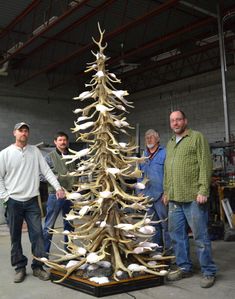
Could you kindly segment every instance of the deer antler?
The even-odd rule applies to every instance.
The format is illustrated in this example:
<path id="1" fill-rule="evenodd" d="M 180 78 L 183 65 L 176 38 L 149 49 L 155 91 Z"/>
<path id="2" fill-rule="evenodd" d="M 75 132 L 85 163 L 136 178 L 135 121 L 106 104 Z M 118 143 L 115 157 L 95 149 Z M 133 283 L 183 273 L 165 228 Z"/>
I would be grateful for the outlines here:
<path id="1" fill-rule="evenodd" d="M 92 40 L 93 40 L 95 44 L 97 44 L 99 48 L 99 51 L 102 55 L 103 53 L 103 52 L 107 46 L 107 44 L 106 42 L 104 46 L 102 46 L 103 37 L 105 32 L 105 30 L 103 31 L 101 30 L 99 22 L 98 23 L 98 29 L 100 34 L 100 38 L 99 41 L 96 41 L 92 36 Z"/>

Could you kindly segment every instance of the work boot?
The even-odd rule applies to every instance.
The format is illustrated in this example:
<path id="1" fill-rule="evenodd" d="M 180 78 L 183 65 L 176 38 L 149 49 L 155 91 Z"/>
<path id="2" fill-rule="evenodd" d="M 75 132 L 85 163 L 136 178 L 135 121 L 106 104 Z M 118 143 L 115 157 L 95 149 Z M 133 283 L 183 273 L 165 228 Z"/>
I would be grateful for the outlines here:
<path id="1" fill-rule="evenodd" d="M 183 271 L 183 270 L 179 268 L 176 270 L 170 270 L 170 271 L 167 276 L 166 279 L 169 281 L 175 281 L 180 280 L 184 278 L 188 278 L 193 276 L 193 272 L 191 271 Z"/>
<path id="2" fill-rule="evenodd" d="M 50 274 L 47 272 L 41 267 L 36 267 L 38 268 L 34 268 L 33 271 L 33 276 L 37 277 L 41 280 L 45 281 L 50 279 Z"/>
<path id="3" fill-rule="evenodd" d="M 26 270 L 25 268 L 21 268 L 17 270 L 16 271 L 14 278 L 14 283 L 19 283 L 23 282 L 26 276 Z"/>
<path id="4" fill-rule="evenodd" d="M 200 285 L 202 288 L 209 288 L 214 285 L 216 277 L 214 276 L 203 276 L 201 280 Z"/>

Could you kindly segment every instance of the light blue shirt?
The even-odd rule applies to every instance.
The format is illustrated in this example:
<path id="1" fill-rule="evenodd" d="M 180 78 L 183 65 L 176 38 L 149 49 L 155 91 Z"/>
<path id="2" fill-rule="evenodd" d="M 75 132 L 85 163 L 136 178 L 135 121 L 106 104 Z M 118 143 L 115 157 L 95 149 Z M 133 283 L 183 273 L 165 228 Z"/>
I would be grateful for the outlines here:
<path id="1" fill-rule="evenodd" d="M 162 197 L 163 191 L 164 166 L 164 164 L 166 156 L 166 151 L 164 147 L 163 146 L 159 146 L 158 150 L 154 154 L 151 158 L 152 159 L 147 158 L 144 163 L 143 162 L 140 166 L 141 171 L 142 169 L 143 174 L 142 178 L 138 179 L 138 182 L 141 182 L 145 176 L 149 179 L 144 190 L 137 190 L 137 193 L 142 193 L 146 196 L 148 196 L 154 200 L 155 201 L 156 201 Z M 144 153 L 145 158 L 146 157 L 150 156 L 150 154 L 147 149 Z"/>

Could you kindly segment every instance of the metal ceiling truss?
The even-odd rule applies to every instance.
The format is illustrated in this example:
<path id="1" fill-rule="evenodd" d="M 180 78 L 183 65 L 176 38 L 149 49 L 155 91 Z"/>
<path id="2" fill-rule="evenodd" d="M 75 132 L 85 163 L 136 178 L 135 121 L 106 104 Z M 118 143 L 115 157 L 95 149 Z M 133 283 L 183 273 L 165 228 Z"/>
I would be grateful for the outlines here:
<path id="1" fill-rule="evenodd" d="M 67 26 L 62 30 L 58 32 L 49 39 L 43 43 L 33 49 L 32 51 L 28 52 L 26 56 L 17 63 L 15 65 L 16 69 L 15 74 L 16 82 L 17 80 L 16 86 L 20 85 L 29 80 L 43 73 L 48 75 L 50 71 L 57 68 L 57 63 L 59 62 L 54 62 L 48 65 L 48 64 L 44 66 L 45 58 L 48 57 L 48 46 L 52 46 L 55 45 L 55 40 L 61 39 L 63 37 L 69 34 L 72 30 L 77 29 L 78 26 L 90 20 L 94 16 L 104 10 L 116 0 L 105 0 L 101 4 L 94 8 L 90 8 L 89 12 L 80 17 L 80 18 Z M 31 65 L 34 61 L 36 55 L 40 55 L 37 57 L 38 61 L 38 68 L 42 67 L 43 68 L 32 73 L 32 67 Z M 51 52 L 51 56 L 49 60 L 53 62 L 59 48 L 54 48 Z M 28 66 L 24 65 L 29 61 Z M 85 3 L 84 1 L 80 3 Z M 65 58 L 63 56 L 63 61 Z"/>
<path id="2" fill-rule="evenodd" d="M 166 41 L 174 39 L 188 32 L 195 30 L 211 23 L 216 22 L 214 18 L 210 17 L 209 17 L 196 22 L 194 22 L 175 31 L 162 36 L 156 38 L 156 39 L 149 42 L 141 45 L 137 48 L 132 49 L 122 54 L 122 58 L 129 58 L 133 56 L 138 55 L 143 52 L 158 46 Z M 73 79 L 74 78 L 70 75 L 67 80 L 59 82 L 55 85 L 50 87 L 50 89 L 53 89 L 59 87 Z M 108 62 L 109 69 L 113 65 L 119 61 L 120 57 L 116 56 L 117 57 L 111 58 Z M 74 76 L 78 77 L 85 76 L 83 70 L 79 72 L 74 74 Z M 105 40 L 107 40 L 107 35 L 109 35 L 108 33 L 105 37 Z M 135 75 L 135 71 L 131 74 Z M 148 62 L 151 63 L 151 61 Z"/>
<path id="3" fill-rule="evenodd" d="M 68 4 L 73 1 L 63 0 L 59 0 L 55 1 L 51 0 L 46 2 L 41 0 L 34 0 L 29 6 L 6 27 L 0 35 L 0 39 L 1 43 L 5 43 L 5 47 L 4 56 L 2 60 L 0 60 L 0 65 L 7 61 L 14 58 L 23 53 L 25 56 L 29 53 L 22 52 L 40 37 L 47 38 L 43 35 L 48 32 L 52 29 L 58 24 L 66 18 L 77 10 L 82 8 L 90 0 L 84 0 L 81 2 L 77 2 L 77 5 L 72 6 Z M 20 29 L 23 27 L 27 27 L 27 31 Z M 20 32 L 19 36 L 14 35 L 16 32 Z M 52 12 L 57 11 L 56 17 Z M 11 44 L 13 41 L 13 45 Z"/>
<path id="4" fill-rule="evenodd" d="M 107 41 L 111 40 L 115 37 L 147 21 L 151 18 L 167 10 L 175 5 L 180 1 L 178 0 L 171 0 L 166 3 L 159 6 L 158 6 L 149 12 L 141 16 L 135 20 L 131 21 L 126 24 L 120 26 L 114 30 L 110 32 L 108 32 L 105 36 L 105 41 Z M 72 60 L 90 50 L 96 48 L 96 44 L 95 46 L 93 42 L 89 43 L 84 46 L 79 48 L 65 57 L 64 56 L 59 60 L 44 67 L 34 72 L 29 76 L 20 80 L 20 81 L 16 82 L 16 86 L 18 86 L 39 75 L 43 73 L 47 73 L 52 71 L 53 70 L 54 71 L 64 64 L 67 63 Z M 84 64 L 83 69 L 85 66 Z M 71 79 L 70 77 L 69 82 Z"/>
<path id="5" fill-rule="evenodd" d="M 126 80 L 126 77 L 136 76 L 137 75 L 142 74 L 153 69 L 161 67 L 163 65 L 168 64 L 177 60 L 188 59 L 186 58 L 195 55 L 197 55 L 197 59 L 199 60 L 200 53 L 205 52 L 206 54 L 208 50 L 214 48 L 218 48 L 218 41 L 214 41 L 214 42 L 206 44 L 203 46 L 194 47 L 194 48 L 184 53 L 178 54 L 162 60 L 160 61 L 148 63 L 148 64 L 135 70 L 131 71 L 125 73 L 120 76 L 122 79 Z M 235 36 L 231 36 L 229 37 L 225 37 L 226 47 L 231 46 L 229 47 L 230 51 L 233 46 L 233 41 L 235 37 Z M 184 42 L 189 42 L 189 39 Z"/>
<path id="6" fill-rule="evenodd" d="M 49 83 L 49 89 L 55 89 L 74 80 L 78 80 L 82 85 L 87 79 L 83 71 L 90 56 L 89 51 L 97 48 L 91 40 L 91 36 L 86 37 L 86 29 L 96 25 L 95 21 L 98 16 L 101 23 L 109 26 L 104 38 L 111 45 L 108 49 L 111 58 L 108 63 L 110 69 L 119 63 L 121 59 L 140 64 L 138 68 L 119 75 L 129 91 L 135 91 L 152 87 L 214 69 L 219 68 L 219 51 L 218 42 L 210 42 L 201 47 L 195 43 L 217 34 L 217 23 L 216 14 L 207 10 L 191 4 L 187 1 L 179 0 L 157 1 L 149 6 L 149 10 L 140 11 L 140 15 L 127 16 L 127 11 L 132 0 L 107 0 L 100 1 L 88 0 L 52 0 L 48 1 L 42 0 L 34 0 L 5 28 L 0 33 L 0 42 L 3 46 L 0 61 L 0 66 L 9 60 L 16 79 L 15 87 L 45 73 Z M 136 36 L 136 43 L 119 51 L 114 46 L 126 41 L 133 30 L 142 27 L 141 36 Z M 149 23 L 157 20 L 165 14 L 161 22 L 162 30 L 161 36 L 157 31 L 155 37 L 147 38 Z M 185 17 L 187 22 L 170 29 L 172 14 L 174 10 L 189 16 L 191 21 Z M 118 7 L 119 2 L 123 9 L 117 12 L 117 21 L 105 23 L 107 17 L 116 12 L 111 10 L 114 4 Z M 164 59 L 158 60 L 161 53 L 180 48 L 182 51 Z M 234 51 L 233 36 L 226 38 L 226 43 L 232 53 Z M 235 7 L 231 7 L 226 13 L 234 13 Z M 230 56 L 228 64 L 234 63 Z M 156 55 L 156 62 L 150 60 Z M 78 65 L 78 69 L 74 72 L 74 68 Z M 95 37 L 99 34 L 96 29 Z"/>
<path id="7" fill-rule="evenodd" d="M 138 75 L 132 75 L 127 73 L 121 77 L 123 83 L 122 88 L 127 88 L 131 93 L 136 92 L 155 87 L 172 82 L 180 80 L 210 71 L 215 70 L 220 68 L 219 50 L 218 46 L 213 48 L 203 46 L 199 53 L 189 53 L 186 55 L 180 55 L 176 58 L 172 59 L 168 59 L 168 61 L 162 61 L 162 63 L 157 64 L 146 70 L 138 73 Z M 234 56 L 230 55 L 228 58 L 228 65 L 234 64 Z M 233 36 L 233 41 L 235 38 Z"/>

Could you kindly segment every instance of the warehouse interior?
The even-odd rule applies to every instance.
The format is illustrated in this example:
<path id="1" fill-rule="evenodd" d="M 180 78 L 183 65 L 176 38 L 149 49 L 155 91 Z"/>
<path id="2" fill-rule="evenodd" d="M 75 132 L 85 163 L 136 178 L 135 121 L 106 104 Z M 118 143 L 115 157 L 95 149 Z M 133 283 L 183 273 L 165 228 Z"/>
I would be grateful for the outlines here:
<path id="1" fill-rule="evenodd" d="M 121 80 L 120 89 L 127 90 L 129 94 L 128 99 L 133 102 L 134 109 L 130 109 L 127 119 L 134 128 L 131 133 L 139 146 L 138 155 L 144 151 L 144 132 L 150 128 L 156 129 L 160 134 L 162 145 L 166 145 L 172 134 L 169 124 L 169 113 L 177 109 L 183 110 L 188 118 L 190 127 L 203 133 L 210 143 L 213 162 L 213 181 L 211 186 L 210 227 L 213 251 L 219 267 L 218 281 L 211 290 L 200 290 L 194 278 L 127 294 L 114 295 L 113 298 L 137 298 L 141 299 L 154 298 L 200 298 L 233 298 L 235 270 L 233 265 L 235 232 L 235 83 L 235 4 L 233 0 L 75 0 L 9 0 L 0 2 L 0 151 L 15 141 L 12 133 L 15 123 L 23 121 L 30 124 L 30 144 L 42 144 L 42 150 L 52 146 L 54 133 L 60 130 L 68 133 L 72 145 L 76 148 L 75 137 L 71 132 L 75 119 L 73 110 L 79 107 L 79 102 L 72 99 L 85 90 L 90 80 L 90 74 L 84 73 L 87 63 L 93 62 L 97 47 L 91 38 L 99 39 L 98 23 L 105 32 L 104 39 L 108 45 L 105 53 L 109 58 L 107 68 Z M 9 254 L 10 242 L 7 225 L 4 221 L 3 207 L 1 207 L 0 243 L 1 247 L 0 260 L 3 266 L 1 272 L 3 277 L 0 298 L 5 299 L 16 297 L 22 299 L 33 297 L 39 299 L 62 296 L 70 298 L 92 298 L 92 296 L 46 282 L 40 282 L 29 276 L 26 282 L 27 290 L 25 294 L 25 285 L 14 285 L 11 279 L 12 273 Z M 30 255 L 29 243 L 25 232 L 23 242 L 26 252 Z"/>

